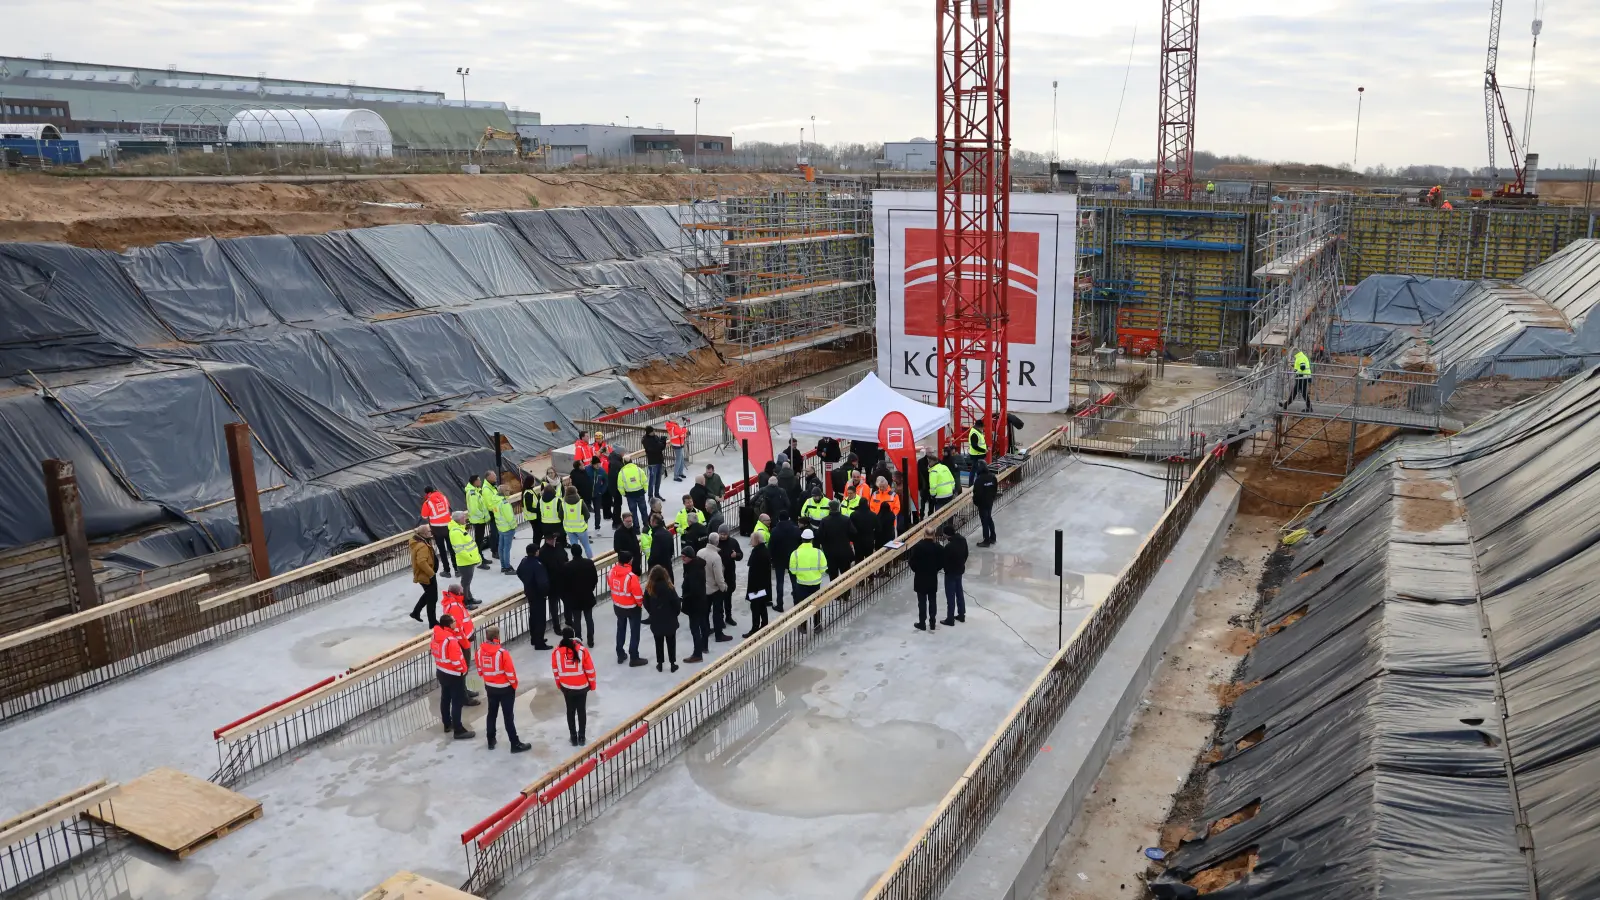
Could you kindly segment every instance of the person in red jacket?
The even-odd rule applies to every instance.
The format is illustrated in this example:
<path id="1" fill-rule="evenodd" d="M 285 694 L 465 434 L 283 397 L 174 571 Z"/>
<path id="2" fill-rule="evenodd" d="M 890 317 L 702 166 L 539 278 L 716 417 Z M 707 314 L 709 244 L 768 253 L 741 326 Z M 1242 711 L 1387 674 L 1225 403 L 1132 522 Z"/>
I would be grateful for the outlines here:
<path id="1" fill-rule="evenodd" d="M 468 665 L 460 638 L 454 628 L 454 622 L 449 614 L 439 616 L 438 624 L 434 627 L 430 644 L 430 652 L 436 668 L 436 675 L 441 687 L 440 711 L 445 733 L 452 733 L 457 740 L 474 738 L 476 734 L 462 726 L 461 713 L 465 698 L 465 681 Z"/>
<path id="2" fill-rule="evenodd" d="M 448 501 L 443 494 L 430 485 L 424 488 L 424 497 L 420 515 L 427 525 L 436 548 L 435 571 L 442 571 L 446 578 L 452 577 L 452 562 L 454 555 L 448 536 L 448 528 L 451 518 L 451 511 Z"/>
<path id="3" fill-rule="evenodd" d="M 594 449 L 588 439 L 588 432 L 581 429 L 574 444 L 573 460 L 577 466 L 586 466 L 589 460 L 594 454 Z"/>
<path id="4" fill-rule="evenodd" d="M 473 661 L 473 643 L 475 628 L 470 612 L 465 602 L 461 587 L 457 584 L 451 584 L 446 589 L 441 602 L 441 612 L 451 617 L 453 632 L 460 638 L 460 645 L 469 671 Z M 464 706 L 480 706 L 479 693 L 467 688 L 463 677 Z"/>
<path id="5" fill-rule="evenodd" d="M 640 667 L 649 664 L 639 653 L 639 643 L 643 606 L 643 591 L 641 582 L 632 565 L 632 556 L 627 550 L 617 552 L 616 562 L 609 571 L 607 581 L 617 622 L 616 639 L 617 664 L 627 663 L 632 667 Z M 623 648 L 628 640 L 626 654 Z"/>
<path id="6" fill-rule="evenodd" d="M 510 753 L 520 753 L 529 750 L 531 745 L 519 741 L 514 721 L 514 709 L 518 680 L 511 654 L 502 647 L 500 641 L 501 634 L 499 626 L 491 625 L 485 628 L 484 640 L 477 653 L 478 670 L 484 682 L 489 704 L 486 726 L 488 749 L 493 750 L 496 746 L 496 720 L 498 712 L 503 712 L 506 733 L 510 740 Z"/>
<path id="7" fill-rule="evenodd" d="M 570 741 L 573 746 L 584 746 L 586 742 L 586 701 L 588 693 L 596 688 L 597 684 L 592 656 L 587 648 L 575 636 L 571 627 L 563 628 L 561 641 L 551 652 L 552 669 L 557 685 L 561 689 L 565 702 Z"/>

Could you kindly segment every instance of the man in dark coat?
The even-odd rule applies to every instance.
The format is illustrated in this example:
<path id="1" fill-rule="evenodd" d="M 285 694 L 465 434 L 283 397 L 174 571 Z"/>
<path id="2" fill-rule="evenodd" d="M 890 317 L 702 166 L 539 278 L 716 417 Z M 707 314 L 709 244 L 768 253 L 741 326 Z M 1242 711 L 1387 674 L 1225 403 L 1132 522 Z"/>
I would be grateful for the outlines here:
<path id="1" fill-rule="evenodd" d="M 780 613 L 783 609 L 783 601 L 785 585 L 789 580 L 788 567 L 790 555 L 801 542 L 799 526 L 792 521 L 789 511 L 779 513 L 771 529 L 772 537 L 770 548 L 771 563 L 774 575 L 774 585 L 773 608 Z"/>
<path id="2" fill-rule="evenodd" d="M 998 480 L 993 470 L 980 460 L 974 462 L 972 487 L 973 501 L 978 513 L 981 524 L 982 538 L 977 546 L 988 547 L 996 543 L 997 539 L 992 515 L 992 511 L 998 491 Z"/>
<path id="3" fill-rule="evenodd" d="M 648 475 L 648 498 L 665 501 L 660 492 L 660 486 L 664 478 L 665 466 L 665 454 L 667 443 L 665 436 L 657 433 L 653 426 L 646 425 L 640 446 L 644 450 Z"/>
<path id="4" fill-rule="evenodd" d="M 925 448 L 919 447 L 916 468 L 918 475 L 918 507 L 921 518 L 933 513 L 933 500 L 929 485 L 929 472 L 932 460 Z"/>
<path id="5" fill-rule="evenodd" d="M 733 617 L 733 608 L 732 599 L 737 583 L 737 562 L 744 560 L 744 553 L 731 526 L 724 525 L 719 530 L 717 549 L 721 559 L 724 581 L 726 587 L 721 596 L 723 617 L 724 624 L 729 627 L 736 627 L 737 623 Z"/>
<path id="6" fill-rule="evenodd" d="M 772 600 L 771 591 L 772 571 L 769 547 L 763 542 L 761 532 L 757 531 L 751 535 L 751 548 L 749 552 L 745 590 L 751 613 L 751 629 L 742 636 L 751 637 L 768 624 L 768 608 Z"/>
<path id="7" fill-rule="evenodd" d="M 545 640 L 547 605 L 550 593 L 550 584 L 545 567 L 537 556 L 538 548 L 530 542 L 527 546 L 526 554 L 517 566 L 516 573 L 523 586 L 525 599 L 528 604 L 528 632 L 532 645 L 539 650 L 550 650 L 550 646 Z"/>
<path id="8" fill-rule="evenodd" d="M 853 539 L 854 561 L 859 562 L 865 559 L 874 552 L 878 546 L 875 539 L 878 522 L 877 516 L 872 512 L 869 504 L 865 501 L 858 503 L 849 517 L 853 530 Z"/>
<path id="9" fill-rule="evenodd" d="M 545 570 L 548 583 L 548 601 L 549 621 L 555 631 L 559 632 L 562 619 L 561 601 L 564 595 L 564 579 L 568 556 L 563 545 L 557 544 L 555 533 L 546 533 L 540 547 L 537 555 Z"/>
<path id="10" fill-rule="evenodd" d="M 913 588 L 917 595 L 919 617 L 915 627 L 919 630 L 933 631 L 937 624 L 937 605 L 938 577 L 943 568 L 943 549 L 930 529 L 917 540 L 910 552 L 909 565 L 913 574 Z"/>
<path id="11" fill-rule="evenodd" d="M 789 509 L 793 512 L 798 510 L 801 493 L 801 481 L 799 474 L 803 465 L 803 459 L 792 464 L 787 463 L 780 467 L 776 480 L 777 486 L 782 492 Z M 769 514 L 773 514 L 776 521 L 775 511 L 768 510 Z"/>
<path id="12" fill-rule="evenodd" d="M 590 501 L 593 495 L 593 486 L 589 469 L 575 461 L 569 477 L 572 485 L 577 491 L 580 498 L 586 502 Z"/>
<path id="13" fill-rule="evenodd" d="M 759 512 L 770 516 L 773 521 L 777 521 L 779 514 L 790 509 L 789 498 L 779 482 L 773 480 L 760 490 L 757 508 Z"/>
<path id="14" fill-rule="evenodd" d="M 943 558 L 947 616 L 941 623 L 948 626 L 965 621 L 965 611 L 964 590 L 962 581 L 969 552 L 967 540 L 952 524 L 947 522 L 942 529 L 945 539 Z"/>
<path id="15" fill-rule="evenodd" d="M 674 547 L 674 537 L 666 527 L 660 514 L 656 512 L 651 519 L 651 544 L 648 556 L 648 567 L 662 566 L 670 577 L 673 573 Z"/>
<path id="16" fill-rule="evenodd" d="M 608 455 L 609 477 L 608 489 L 605 497 L 607 516 L 614 523 L 619 517 L 623 499 L 618 481 L 623 467 L 626 461 L 620 450 L 613 448 Z"/>
<path id="17" fill-rule="evenodd" d="M 613 549 L 619 553 L 626 551 L 630 554 L 631 566 L 637 575 L 643 577 L 643 562 L 640 551 L 639 534 L 634 522 L 632 512 L 625 512 L 621 515 L 613 535 Z"/>
<path id="18" fill-rule="evenodd" d="M 854 560 L 852 541 L 854 529 L 849 519 L 841 512 L 839 502 L 835 500 L 829 502 L 829 513 L 817 524 L 818 536 L 818 544 L 827 558 L 829 579 L 836 578 L 853 564 Z"/>
<path id="19" fill-rule="evenodd" d="M 689 495 L 693 501 L 695 508 L 704 511 L 706 508 L 706 500 L 710 495 L 706 486 L 704 476 L 698 474 L 695 478 L 692 486 L 689 491 Z"/>
<path id="20" fill-rule="evenodd" d="M 569 547 L 573 557 L 566 565 L 563 580 L 563 586 L 568 626 L 581 637 L 585 636 L 583 624 L 587 623 L 586 646 L 594 646 L 593 609 L 595 605 L 595 593 L 599 583 L 598 572 L 593 561 L 583 555 L 583 547 L 575 544 Z"/>
<path id="21" fill-rule="evenodd" d="M 701 663 L 709 645 L 711 604 L 706 589 L 705 561 L 697 556 L 690 546 L 685 545 L 681 555 L 683 570 L 681 582 L 682 608 L 687 619 L 692 639 L 692 654 L 684 659 L 686 663 Z"/>

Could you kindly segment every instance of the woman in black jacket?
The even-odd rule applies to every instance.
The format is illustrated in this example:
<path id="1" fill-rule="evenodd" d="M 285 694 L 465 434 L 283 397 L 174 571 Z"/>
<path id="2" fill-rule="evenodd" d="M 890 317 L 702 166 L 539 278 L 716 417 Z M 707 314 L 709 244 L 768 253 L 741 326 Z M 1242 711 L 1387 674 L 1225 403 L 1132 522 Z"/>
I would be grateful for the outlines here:
<path id="1" fill-rule="evenodd" d="M 751 629 L 742 636 L 748 639 L 768 624 L 768 608 L 772 600 L 772 570 L 769 549 L 763 541 L 761 532 L 757 531 L 751 535 L 751 547 L 748 557 L 746 584 L 747 599 L 751 610 Z"/>
<path id="2" fill-rule="evenodd" d="M 706 562 L 696 555 L 691 545 L 686 544 L 682 552 L 681 606 L 688 623 L 693 643 L 693 654 L 685 659 L 685 663 L 697 663 L 703 661 L 703 655 L 707 650 L 710 631 L 710 601 L 706 589 Z"/>
<path id="3" fill-rule="evenodd" d="M 570 548 L 572 558 L 566 565 L 562 582 L 568 625 L 578 634 L 583 634 L 584 630 L 580 625 L 580 620 L 587 625 L 587 635 L 586 646 L 594 646 L 594 629 L 593 610 L 595 603 L 595 594 L 599 581 L 598 573 L 592 560 L 585 557 L 581 545 L 573 544 Z"/>
<path id="4" fill-rule="evenodd" d="M 646 610 L 650 618 L 650 628 L 655 640 L 658 671 L 663 671 L 663 661 L 670 662 L 672 672 L 677 672 L 679 667 L 676 661 L 676 636 L 682 604 L 672 583 L 670 573 L 662 566 L 653 566 L 649 572 L 644 592 Z"/>

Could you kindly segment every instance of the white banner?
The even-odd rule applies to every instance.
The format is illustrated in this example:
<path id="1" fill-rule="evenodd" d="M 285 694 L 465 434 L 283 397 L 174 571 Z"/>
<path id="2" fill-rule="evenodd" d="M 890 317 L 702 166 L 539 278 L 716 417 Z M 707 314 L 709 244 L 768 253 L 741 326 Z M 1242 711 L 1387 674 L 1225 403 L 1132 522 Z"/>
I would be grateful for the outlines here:
<path id="1" fill-rule="evenodd" d="M 1050 412 L 1066 408 L 1070 401 L 1070 354 L 1076 243 L 1076 196 L 1069 194 L 1012 194 L 1011 201 L 1008 352 L 1009 406 L 1015 412 Z M 933 403 L 937 392 L 937 300 L 935 196 L 934 192 L 873 191 L 877 304 L 878 374 L 891 388 Z M 982 374 L 973 372 L 974 383 Z"/>

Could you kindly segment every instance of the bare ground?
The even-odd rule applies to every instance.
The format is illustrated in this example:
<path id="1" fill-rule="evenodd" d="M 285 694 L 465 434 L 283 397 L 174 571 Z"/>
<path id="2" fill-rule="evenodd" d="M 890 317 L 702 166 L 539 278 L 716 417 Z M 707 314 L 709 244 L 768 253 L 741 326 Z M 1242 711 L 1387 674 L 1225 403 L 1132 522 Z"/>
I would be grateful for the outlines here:
<path id="1" fill-rule="evenodd" d="M 1191 622 L 1169 650 L 1129 729 L 1118 744 L 1083 811 L 1057 851 L 1034 900 L 1121 900 L 1146 896 L 1143 878 L 1150 863 L 1143 850 L 1163 844 L 1163 831 L 1177 796 L 1186 788 L 1198 757 L 1208 746 L 1219 710 L 1218 693 L 1228 684 L 1250 642 L 1242 633 L 1254 633 L 1250 616 L 1258 600 L 1257 588 L 1267 556 L 1277 547 L 1277 527 L 1284 513 L 1272 516 L 1238 515 L 1224 541 L 1221 558 L 1194 600 Z M 1166 842 L 1175 847 L 1175 834 Z"/>

